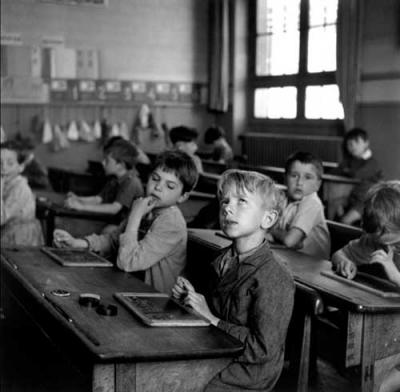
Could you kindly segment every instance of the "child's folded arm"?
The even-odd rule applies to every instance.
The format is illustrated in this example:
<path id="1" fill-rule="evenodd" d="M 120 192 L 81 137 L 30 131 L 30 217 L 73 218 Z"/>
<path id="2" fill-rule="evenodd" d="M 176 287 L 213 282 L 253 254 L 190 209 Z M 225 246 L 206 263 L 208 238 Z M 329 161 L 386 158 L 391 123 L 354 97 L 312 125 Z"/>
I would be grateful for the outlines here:
<path id="1" fill-rule="evenodd" d="M 93 212 L 100 213 L 112 214 L 116 214 L 122 209 L 122 205 L 118 202 L 113 202 L 113 203 L 91 204 L 81 204 L 77 209 L 81 211 Z"/>

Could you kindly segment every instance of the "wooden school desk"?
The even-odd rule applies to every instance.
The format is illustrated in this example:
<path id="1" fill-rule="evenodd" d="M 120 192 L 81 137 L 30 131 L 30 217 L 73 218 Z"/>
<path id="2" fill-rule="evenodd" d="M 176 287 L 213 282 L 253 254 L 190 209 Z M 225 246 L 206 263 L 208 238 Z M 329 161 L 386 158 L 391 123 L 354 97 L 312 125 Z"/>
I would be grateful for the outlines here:
<path id="1" fill-rule="evenodd" d="M 2 249 L 1 262 L 2 278 L 5 283 L 5 290 L 32 318 L 57 347 L 82 369 L 92 375 L 91 390 L 96 392 L 173 391 L 201 391 L 211 378 L 223 368 L 236 356 L 240 354 L 243 348 L 239 341 L 214 326 L 169 328 L 163 327 L 147 327 L 114 299 L 113 294 L 117 292 L 155 292 L 152 288 L 137 279 L 131 274 L 123 272 L 112 267 L 62 267 L 37 248 L 20 248 L 16 249 Z M 100 316 L 95 309 L 81 306 L 78 302 L 79 295 L 85 292 L 100 294 L 102 302 L 116 305 L 119 311 L 116 316 Z M 60 289 L 69 291 L 71 296 L 63 297 L 55 296 L 51 291 Z"/>
<path id="2" fill-rule="evenodd" d="M 118 215 L 98 212 L 78 211 L 64 206 L 65 194 L 55 192 L 35 190 L 36 202 L 36 215 L 39 220 L 43 222 L 46 245 L 51 246 L 53 241 L 53 233 L 56 226 L 56 222 L 57 218 L 65 218 L 74 222 L 72 226 L 79 230 L 78 224 L 82 224 L 82 221 L 88 221 L 109 224 L 118 224 L 119 220 L 117 219 Z M 77 236 L 77 235 L 81 236 L 85 234 L 90 234 L 95 230 L 93 229 L 86 233 L 79 233 L 75 230 L 70 230 L 72 235 Z"/>
<path id="3" fill-rule="evenodd" d="M 343 358 L 346 367 L 360 366 L 361 372 L 361 378 L 360 383 L 362 392 L 377 392 L 381 383 L 390 369 L 396 364 L 400 364 L 400 298 L 385 298 L 361 289 L 321 275 L 321 271 L 331 271 L 331 263 L 326 260 L 320 260 L 298 252 L 282 248 L 272 249 L 277 257 L 290 268 L 296 281 L 315 289 L 321 296 L 325 305 L 331 305 L 347 312 L 347 330 L 345 336 L 345 358 Z M 230 241 L 215 234 L 214 230 L 190 229 L 189 236 L 210 249 L 220 249 L 229 245 Z"/>

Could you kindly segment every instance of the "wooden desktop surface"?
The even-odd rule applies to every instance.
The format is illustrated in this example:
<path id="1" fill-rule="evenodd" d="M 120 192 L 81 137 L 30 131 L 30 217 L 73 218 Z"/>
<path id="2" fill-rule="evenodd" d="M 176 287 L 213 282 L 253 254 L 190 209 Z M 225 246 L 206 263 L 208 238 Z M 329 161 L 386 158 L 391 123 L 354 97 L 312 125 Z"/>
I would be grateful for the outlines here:
<path id="1" fill-rule="evenodd" d="M 321 275 L 321 271 L 331 271 L 331 263 L 327 260 L 320 260 L 298 252 L 280 247 L 276 248 L 272 245 L 273 251 L 278 259 L 288 266 L 292 272 L 295 280 L 316 290 L 321 296 L 325 305 L 332 305 L 345 312 L 347 323 L 339 341 L 339 346 L 343 346 L 343 362 L 345 367 L 361 366 L 360 384 L 362 392 L 377 392 L 382 381 L 393 366 L 400 364 L 400 298 L 385 298 L 357 287 L 353 287 L 325 276 Z M 231 241 L 215 233 L 221 233 L 214 230 L 198 229 L 189 229 L 189 241 L 201 244 L 204 248 L 214 252 L 230 245 Z M 202 258 L 207 253 L 202 252 Z M 198 261 L 202 260 L 200 256 Z"/>
<path id="2" fill-rule="evenodd" d="M 320 260 L 306 254 L 285 248 L 283 246 L 271 244 L 271 247 L 276 257 L 289 267 L 296 281 L 300 282 L 311 287 L 324 294 L 324 297 L 330 297 L 331 301 L 335 301 L 350 310 L 357 312 L 400 312 L 400 298 L 388 298 L 379 296 L 356 287 L 349 286 L 321 274 L 322 271 L 332 271 L 331 262 L 327 260 Z M 216 250 L 229 246 L 232 242 L 228 239 L 223 237 L 222 232 L 216 230 L 200 229 L 189 229 L 189 236 L 199 242 Z"/>
<path id="3" fill-rule="evenodd" d="M 41 313 L 51 318 L 53 327 L 44 331 L 65 350 L 77 351 L 94 366 L 94 384 L 103 382 L 102 378 L 110 372 L 118 372 L 117 364 L 123 363 L 132 365 L 132 376 L 139 377 L 139 363 L 142 377 L 147 377 L 156 367 L 160 372 L 160 381 L 154 389 L 133 388 L 128 390 L 163 390 L 162 375 L 165 371 L 165 377 L 176 377 L 177 383 L 183 387 L 188 383 L 204 383 L 208 380 L 243 349 L 240 342 L 213 326 L 203 327 L 164 328 L 148 327 L 136 318 L 112 296 L 116 292 L 154 292 L 152 288 L 134 277 L 115 268 L 62 267 L 37 248 L 2 249 L 1 262 L 2 276 L 9 291 L 23 303 L 23 307 L 29 311 L 38 307 Z M 81 307 L 78 302 L 79 294 L 88 292 L 100 295 L 102 302 L 116 305 L 119 310 L 116 316 L 101 316 L 92 308 Z M 204 373 L 197 381 L 190 381 L 190 373 L 186 374 L 189 368 L 194 375 L 199 365 Z M 66 290 L 72 294 L 67 297 L 56 297 L 51 291 L 59 289 Z M 33 313 L 36 322 L 41 324 L 46 317 L 38 318 Z M 65 341 L 71 342 L 68 347 L 62 347 Z M 111 366 L 100 366 L 104 362 Z M 186 370 L 181 369 L 183 362 Z M 173 373 L 174 363 L 177 369 Z"/>

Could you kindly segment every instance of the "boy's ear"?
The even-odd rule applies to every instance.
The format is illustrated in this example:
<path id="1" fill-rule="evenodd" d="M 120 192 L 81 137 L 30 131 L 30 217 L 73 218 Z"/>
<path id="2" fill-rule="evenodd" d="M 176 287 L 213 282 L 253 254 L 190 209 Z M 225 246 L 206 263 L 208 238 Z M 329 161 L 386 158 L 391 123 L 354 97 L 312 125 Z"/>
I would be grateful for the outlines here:
<path id="1" fill-rule="evenodd" d="M 184 202 L 189 198 L 190 194 L 190 192 L 186 192 L 182 194 L 179 198 L 177 202 L 177 204 L 180 204 Z"/>
<path id="2" fill-rule="evenodd" d="M 271 209 L 264 211 L 264 215 L 261 224 L 262 229 L 266 230 L 272 227 L 278 219 L 279 215 L 277 211 L 272 209 Z"/>

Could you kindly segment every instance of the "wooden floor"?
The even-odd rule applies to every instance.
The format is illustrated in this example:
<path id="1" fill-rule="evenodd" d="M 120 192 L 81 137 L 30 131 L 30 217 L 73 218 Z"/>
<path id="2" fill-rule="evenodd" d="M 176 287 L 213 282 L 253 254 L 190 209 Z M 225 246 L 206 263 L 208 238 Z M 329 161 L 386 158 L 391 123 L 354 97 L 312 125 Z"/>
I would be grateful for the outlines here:
<path id="1" fill-rule="evenodd" d="M 28 330 L 24 327 L 15 328 L 10 326 L 6 320 L 0 320 L 0 392 L 90 392 L 90 374 L 81 372 L 51 344 L 49 340 L 33 326 Z M 317 375 L 310 384 L 309 392 L 355 392 L 359 389 L 356 383 L 350 381 L 341 375 L 331 366 L 319 359 Z M 275 392 L 290 392 L 295 391 L 295 386 L 284 370 L 276 388 Z"/>

